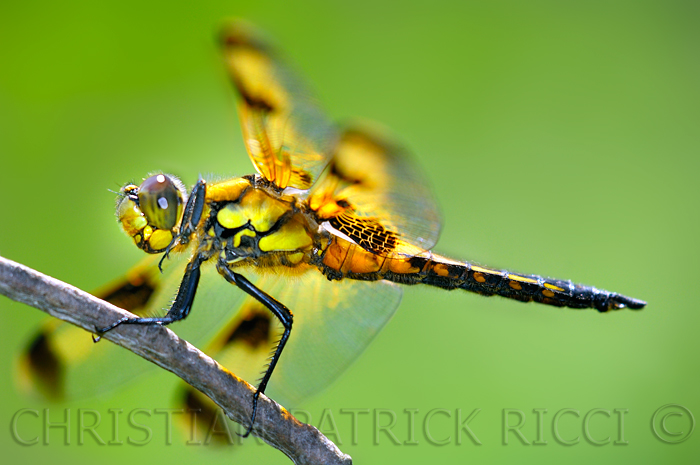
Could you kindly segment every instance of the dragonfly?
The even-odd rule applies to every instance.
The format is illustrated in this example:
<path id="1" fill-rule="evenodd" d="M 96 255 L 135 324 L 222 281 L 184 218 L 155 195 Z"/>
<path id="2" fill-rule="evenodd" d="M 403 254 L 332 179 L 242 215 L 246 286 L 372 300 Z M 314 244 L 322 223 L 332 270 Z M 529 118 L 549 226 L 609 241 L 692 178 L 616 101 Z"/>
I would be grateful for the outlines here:
<path id="1" fill-rule="evenodd" d="M 236 20 L 223 29 L 220 40 L 225 66 L 238 95 L 238 109 L 245 146 L 257 173 L 229 179 L 199 179 L 189 191 L 176 176 L 156 172 L 138 185 L 129 182 L 118 193 L 116 213 L 123 230 L 148 257 L 119 280 L 98 291 L 96 295 L 135 314 L 94 329 L 97 337 L 124 325 L 169 325 L 189 317 L 188 324 L 178 325 L 178 335 L 194 343 L 207 345 L 206 352 L 247 379 L 268 360 L 252 399 L 252 413 L 244 437 L 254 428 L 258 399 L 270 387 L 275 399 L 294 404 L 320 390 L 340 375 L 370 343 L 395 312 L 401 300 L 402 286 L 419 284 L 574 309 L 593 308 L 600 312 L 643 308 L 647 302 L 567 280 L 518 273 L 442 256 L 432 251 L 439 237 L 441 221 L 437 204 L 426 181 L 405 148 L 384 131 L 368 124 L 340 127 L 329 121 L 302 80 L 295 74 L 271 40 L 248 23 Z M 21 378 L 27 386 L 55 397 L 81 397 L 102 383 L 119 384 L 147 368 L 122 355 L 110 345 L 91 343 L 77 336 L 78 329 L 52 321 L 43 327 L 22 356 Z M 190 391 L 183 396 L 190 405 L 202 402 Z"/>

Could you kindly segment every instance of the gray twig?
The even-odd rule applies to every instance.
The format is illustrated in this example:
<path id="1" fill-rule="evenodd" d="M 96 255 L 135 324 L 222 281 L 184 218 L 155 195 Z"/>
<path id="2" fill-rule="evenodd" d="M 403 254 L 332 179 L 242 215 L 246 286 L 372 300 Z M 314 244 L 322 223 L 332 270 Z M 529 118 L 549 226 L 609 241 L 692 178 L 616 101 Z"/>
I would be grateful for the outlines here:
<path id="1" fill-rule="evenodd" d="M 234 421 L 247 426 L 251 415 L 252 397 L 255 389 L 246 382 L 224 369 L 215 361 L 165 327 L 124 325 L 104 335 L 105 338 L 137 354 L 147 360 L 173 373 L 212 399 Z M 94 327 L 103 327 L 122 317 L 133 315 L 72 286 L 0 256 L 0 293 L 12 299 L 37 308 L 57 318 L 94 333 Z M 252 433 L 284 453 L 296 464 L 352 464 L 352 458 L 342 452 L 315 427 L 299 422 L 282 406 L 262 395 L 258 403 L 257 417 Z"/>

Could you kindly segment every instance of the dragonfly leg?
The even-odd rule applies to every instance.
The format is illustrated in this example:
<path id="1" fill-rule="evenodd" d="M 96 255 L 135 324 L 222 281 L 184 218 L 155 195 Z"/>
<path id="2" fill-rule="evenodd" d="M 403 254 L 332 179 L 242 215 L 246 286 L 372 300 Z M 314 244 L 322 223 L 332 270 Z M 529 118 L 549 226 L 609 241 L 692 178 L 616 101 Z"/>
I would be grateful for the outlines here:
<path id="1" fill-rule="evenodd" d="M 196 184 L 194 186 L 189 196 L 185 206 L 183 218 L 179 234 L 182 238 L 182 240 L 186 240 L 195 230 L 201 218 L 204 208 L 206 193 L 206 182 L 200 177 Z"/>
<path id="2" fill-rule="evenodd" d="M 282 324 L 285 329 L 276 347 L 273 355 L 260 383 L 257 388 L 253 398 L 253 402 L 252 413 L 250 423 L 245 433 L 239 436 L 247 437 L 252 431 L 257 411 L 257 405 L 259 397 L 265 390 L 291 332 L 293 320 L 293 314 L 287 307 L 256 287 L 247 279 L 243 276 L 230 270 L 224 263 L 218 263 L 217 268 L 227 281 L 234 284 L 269 309 Z"/>
<path id="3" fill-rule="evenodd" d="M 191 309 L 201 274 L 200 270 L 200 266 L 204 259 L 200 256 L 196 256 L 188 264 L 176 297 L 172 305 L 164 317 L 150 317 L 146 318 L 134 317 L 125 317 L 120 319 L 108 326 L 100 328 L 96 327 L 97 337 L 93 337 L 93 342 L 98 342 L 103 334 L 121 325 L 126 324 L 162 325 L 164 326 L 183 319 L 188 315 Z"/>
<path id="4" fill-rule="evenodd" d="M 162 262 L 168 258 L 171 251 L 179 244 L 187 244 L 191 234 L 195 231 L 196 227 L 200 220 L 203 212 L 206 193 L 206 182 L 200 177 L 198 181 L 193 188 L 187 200 L 184 210 L 183 218 L 179 232 L 173 239 L 167 247 L 158 265 L 159 270 L 162 272 Z"/>

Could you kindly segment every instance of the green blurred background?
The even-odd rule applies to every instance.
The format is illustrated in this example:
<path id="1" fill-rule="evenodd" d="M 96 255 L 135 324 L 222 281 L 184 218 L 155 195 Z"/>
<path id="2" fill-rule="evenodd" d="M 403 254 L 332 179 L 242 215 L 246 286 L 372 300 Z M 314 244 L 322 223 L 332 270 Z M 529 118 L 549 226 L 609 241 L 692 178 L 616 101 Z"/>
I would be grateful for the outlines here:
<path id="1" fill-rule="evenodd" d="M 359 463 L 503 463 L 647 463 L 691 461 L 700 451 L 700 432 L 673 446 L 653 434 L 652 414 L 664 404 L 679 404 L 700 416 L 697 331 L 698 190 L 697 182 L 700 110 L 700 6 L 694 1 L 478 2 L 335 2 L 211 1 L 194 7 L 188 2 L 3 2 L 0 6 L 0 219 L 0 254 L 89 291 L 121 274 L 142 256 L 114 223 L 112 189 L 157 169 L 179 175 L 190 185 L 200 173 L 240 175 L 252 172 L 240 135 L 234 103 L 212 38 L 224 17 L 245 16 L 271 33 L 314 87 L 333 118 L 360 116 L 384 122 L 411 148 L 430 179 L 443 210 L 445 227 L 437 250 L 449 255 L 524 272 L 571 279 L 649 300 L 645 311 L 599 315 L 422 288 L 406 289 L 402 306 L 386 329 L 340 380 L 304 405 L 315 425 L 325 408 L 332 412 L 343 449 Z M 11 438 L 11 418 L 20 408 L 43 409 L 49 404 L 23 396 L 11 380 L 14 359 L 45 316 L 41 312 L 0 297 L 1 386 L 0 447 L 7 460 L 116 464 L 134 462 L 289 463 L 281 453 L 250 438 L 247 447 L 188 446 L 176 432 L 167 446 L 163 415 L 141 419 L 154 429 L 149 445 L 98 446 L 90 436 L 78 445 L 77 408 L 94 409 L 102 414 L 101 437 L 111 439 L 109 408 L 169 408 L 174 376 L 161 372 L 148 381 L 102 397 L 51 408 L 53 422 L 71 407 L 71 444 L 64 444 L 61 430 L 51 430 L 50 445 L 22 446 Z M 537 438 L 535 409 L 547 409 L 542 428 L 546 445 L 525 445 L 513 435 L 503 444 L 503 409 L 520 409 L 526 418 L 522 431 L 532 444 Z M 354 445 L 348 408 L 396 411 L 396 446 L 384 432 L 374 441 L 373 414 L 360 416 Z M 617 416 L 594 415 L 589 426 L 594 439 L 611 438 L 611 444 L 595 446 L 582 433 L 583 416 L 593 408 L 624 409 L 624 445 L 618 445 Z M 462 445 L 456 445 L 455 411 L 462 408 L 463 420 L 476 408 L 482 411 L 469 423 L 481 445 L 463 435 Z M 580 443 L 567 447 L 556 440 L 552 428 L 554 414 L 564 408 L 578 409 L 582 418 L 564 414 L 558 428 L 564 440 L 580 436 Z M 21 419 L 24 437 L 42 436 L 41 420 L 28 415 Z M 452 436 L 445 446 L 431 444 L 423 424 L 432 409 L 447 409 L 431 418 L 430 432 L 436 441 Z M 689 431 L 689 417 L 671 416 L 666 423 L 669 431 Z M 119 439 L 145 437 L 122 422 Z M 410 441 L 407 409 L 415 409 L 415 441 Z M 379 424 L 387 424 L 391 416 L 380 413 Z"/>

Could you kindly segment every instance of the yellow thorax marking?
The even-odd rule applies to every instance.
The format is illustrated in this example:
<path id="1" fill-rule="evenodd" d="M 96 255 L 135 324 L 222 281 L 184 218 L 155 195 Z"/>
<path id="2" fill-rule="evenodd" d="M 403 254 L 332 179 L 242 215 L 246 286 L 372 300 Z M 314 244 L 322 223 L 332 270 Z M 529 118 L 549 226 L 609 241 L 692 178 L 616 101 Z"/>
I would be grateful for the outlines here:
<path id="1" fill-rule="evenodd" d="M 211 202 L 228 201 L 234 201 L 238 200 L 245 189 L 250 186 L 250 182 L 244 178 L 233 178 L 228 180 L 208 185 L 206 191 L 206 200 Z"/>
<path id="2" fill-rule="evenodd" d="M 234 236 L 233 245 L 235 247 L 239 247 L 243 236 L 255 237 L 256 233 L 255 232 L 248 229 L 244 229 L 239 232 Z"/>
<path id="3" fill-rule="evenodd" d="M 238 203 L 229 203 L 217 213 L 217 220 L 224 227 L 228 229 L 235 229 L 250 223 L 257 232 L 266 232 L 275 224 L 280 217 L 290 209 L 290 206 L 272 197 L 260 189 L 254 189 L 245 193 Z"/>
<path id="4" fill-rule="evenodd" d="M 306 248 L 312 246 L 312 239 L 298 218 L 294 218 L 282 226 L 279 230 L 260 239 L 258 244 L 261 251 L 265 252 L 274 251 L 292 251 Z"/>

